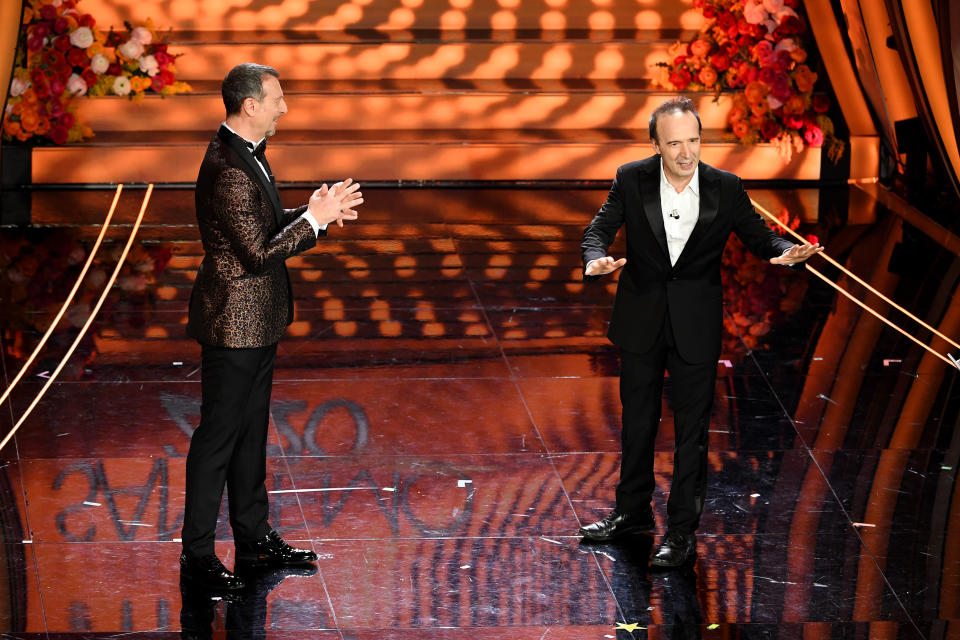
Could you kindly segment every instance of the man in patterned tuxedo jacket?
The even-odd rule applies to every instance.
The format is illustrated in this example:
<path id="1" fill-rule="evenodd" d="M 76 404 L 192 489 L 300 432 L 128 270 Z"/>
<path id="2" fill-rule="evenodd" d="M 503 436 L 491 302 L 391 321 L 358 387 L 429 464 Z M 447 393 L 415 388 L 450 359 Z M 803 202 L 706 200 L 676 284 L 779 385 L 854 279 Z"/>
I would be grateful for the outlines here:
<path id="1" fill-rule="evenodd" d="M 214 553 L 214 536 L 224 485 L 228 489 L 229 515 L 235 543 L 238 569 L 308 563 L 317 560 L 312 551 L 289 547 L 267 522 L 268 502 L 265 481 L 266 444 L 272 379 L 277 342 L 293 318 L 293 298 L 285 260 L 313 247 L 331 222 L 357 219 L 355 208 L 364 201 L 352 180 L 316 190 L 307 204 L 295 209 L 283 209 L 274 177 L 264 154 L 266 137 L 275 133 L 278 120 L 287 110 L 276 70 L 247 62 L 232 69 L 221 84 L 227 118 L 210 142 L 198 175 L 195 196 L 198 225 L 205 254 L 192 290 L 187 331 L 202 347 L 202 403 L 200 423 L 192 437 L 187 459 L 185 510 L 182 535 L 181 576 L 185 582 L 217 590 L 243 589 L 244 580 L 225 568 Z"/>

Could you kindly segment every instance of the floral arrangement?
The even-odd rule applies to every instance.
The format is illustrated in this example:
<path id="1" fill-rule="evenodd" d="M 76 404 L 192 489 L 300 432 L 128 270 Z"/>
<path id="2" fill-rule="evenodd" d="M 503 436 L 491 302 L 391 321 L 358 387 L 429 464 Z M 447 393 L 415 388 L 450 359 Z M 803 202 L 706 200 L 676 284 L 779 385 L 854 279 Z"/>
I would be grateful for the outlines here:
<path id="1" fill-rule="evenodd" d="M 151 21 L 136 27 L 126 23 L 126 31 L 121 33 L 110 29 L 106 34 L 97 27 L 94 17 L 78 11 L 79 0 L 28 0 L 24 9 L 16 57 L 7 104 L 3 116 L 3 139 L 24 142 L 49 142 L 60 145 L 93 136 L 93 131 L 77 119 L 74 99 L 80 96 L 115 95 L 141 99 L 145 93 L 172 94 L 189 91 L 189 85 L 175 78 L 174 62 L 177 55 L 170 54 Z"/>
<path id="2" fill-rule="evenodd" d="M 764 141 L 776 144 L 787 163 L 795 150 L 826 145 L 827 156 L 835 163 L 843 153 L 845 144 L 835 136 L 833 123 L 826 113 L 830 106 L 830 99 L 822 93 L 813 94 L 818 75 L 805 64 L 808 56 L 804 39 L 808 32 L 808 25 L 802 13 L 802 0 L 694 0 L 693 5 L 701 10 L 707 22 L 690 42 L 677 42 L 667 51 L 671 61 L 658 63 L 654 84 L 676 91 L 713 91 L 717 101 L 724 92 L 731 94 L 733 103 L 728 121 L 735 136 L 745 145 Z"/>
<path id="3" fill-rule="evenodd" d="M 746 250 L 742 243 L 734 235 L 728 242 L 723 253 L 721 270 L 724 292 L 724 343 L 721 351 L 726 354 L 743 353 L 738 344 L 742 341 L 748 349 L 762 348 L 762 340 L 772 327 L 800 308 L 807 288 L 807 279 L 795 277 L 782 268 L 775 268 Z M 799 218 L 792 216 L 784 207 L 777 217 L 793 231 L 800 226 Z M 785 233 L 781 227 L 770 221 L 769 226 L 780 235 Z M 818 237 L 807 234 L 806 239 L 811 243 L 818 242 Z"/>
<path id="4" fill-rule="evenodd" d="M 28 229 L 22 233 L 0 235 L 0 323 L 7 352 L 16 358 L 26 357 L 32 348 L 29 342 L 43 333 L 52 317 L 59 309 L 77 278 L 88 255 L 90 243 L 65 229 Z M 120 310 L 147 311 L 155 304 L 158 278 L 166 268 L 172 254 L 168 246 L 139 243 L 133 246 L 101 311 L 101 318 L 109 319 Z M 98 252 L 81 288 L 66 316 L 67 323 L 75 329 L 82 326 L 121 254 L 123 247 L 117 244 L 104 244 Z M 125 315 L 123 326 L 110 325 L 115 329 L 138 331 L 145 323 L 145 315 L 133 313 Z"/>

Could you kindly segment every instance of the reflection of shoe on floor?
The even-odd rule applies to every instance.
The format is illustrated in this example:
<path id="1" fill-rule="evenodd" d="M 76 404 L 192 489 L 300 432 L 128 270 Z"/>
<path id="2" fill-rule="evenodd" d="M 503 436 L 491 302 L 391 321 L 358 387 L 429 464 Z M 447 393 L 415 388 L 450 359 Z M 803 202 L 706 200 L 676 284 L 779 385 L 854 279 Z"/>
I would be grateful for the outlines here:
<path id="1" fill-rule="evenodd" d="M 179 559 L 180 566 L 181 582 L 205 589 L 215 591 L 230 592 L 242 590 L 245 586 L 244 581 L 228 570 L 224 566 L 214 553 L 197 557 L 189 556 L 184 552 Z"/>
<path id="2" fill-rule="evenodd" d="M 317 561 L 317 556 L 312 550 L 295 548 L 286 543 L 276 531 L 272 529 L 265 536 L 252 542 L 236 542 L 236 566 L 239 571 L 248 571 L 252 569 L 267 567 L 278 567 L 296 565 L 302 565 Z"/>
<path id="3" fill-rule="evenodd" d="M 672 569 L 684 566 L 696 559 L 696 538 L 694 534 L 678 534 L 669 532 L 664 537 L 659 547 L 650 562 L 652 568 L 661 568 Z"/>
<path id="4" fill-rule="evenodd" d="M 587 540 L 601 542 L 612 540 L 627 535 L 650 533 L 656 528 L 652 512 L 649 508 L 640 514 L 632 514 L 624 513 L 614 510 L 605 518 L 597 522 L 579 528 L 579 534 Z"/>
<path id="5" fill-rule="evenodd" d="M 309 564 L 300 566 L 286 567 L 257 567 L 246 565 L 238 565 L 237 571 L 247 583 L 246 591 L 256 595 L 264 596 L 286 579 L 292 577 L 309 577 L 314 575 L 319 571 L 315 565 Z"/>

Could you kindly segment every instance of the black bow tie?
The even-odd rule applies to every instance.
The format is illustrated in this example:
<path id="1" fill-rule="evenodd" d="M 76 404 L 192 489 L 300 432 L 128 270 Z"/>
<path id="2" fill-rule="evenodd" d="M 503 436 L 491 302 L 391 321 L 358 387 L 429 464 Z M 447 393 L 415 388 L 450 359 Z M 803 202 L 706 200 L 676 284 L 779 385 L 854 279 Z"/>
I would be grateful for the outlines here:
<path id="1" fill-rule="evenodd" d="M 248 143 L 248 147 L 254 156 L 262 162 L 265 156 L 265 151 L 267 142 L 265 138 L 258 144 L 253 146 L 253 143 Z"/>

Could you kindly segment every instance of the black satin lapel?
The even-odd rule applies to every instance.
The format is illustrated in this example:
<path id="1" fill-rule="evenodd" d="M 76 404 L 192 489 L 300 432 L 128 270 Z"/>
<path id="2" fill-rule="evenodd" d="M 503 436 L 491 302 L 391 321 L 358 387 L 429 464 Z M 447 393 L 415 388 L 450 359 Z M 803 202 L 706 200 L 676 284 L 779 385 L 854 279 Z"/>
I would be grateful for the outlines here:
<path id="1" fill-rule="evenodd" d="M 669 262 L 669 251 L 668 251 L 660 198 L 659 175 L 657 171 L 649 171 L 642 174 L 640 178 L 640 188 L 644 211 L 653 234 L 663 253 L 664 258 Z M 655 164 L 659 169 L 659 163 Z"/>
<path id="2" fill-rule="evenodd" d="M 700 208 L 697 222 L 686 243 L 682 252 L 677 261 L 678 267 L 686 256 L 693 252 L 697 244 L 702 240 L 710 226 L 717 216 L 719 208 L 719 178 L 707 167 L 701 163 L 699 168 L 700 188 Z"/>
<path id="3" fill-rule="evenodd" d="M 269 180 L 255 160 L 243 140 L 222 126 L 217 133 L 221 139 L 233 150 L 240 160 L 240 167 L 248 176 L 259 184 L 267 195 L 270 201 L 278 228 L 282 227 L 282 207 L 278 191 L 273 183 Z"/>

